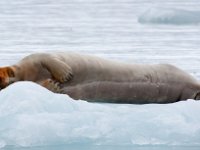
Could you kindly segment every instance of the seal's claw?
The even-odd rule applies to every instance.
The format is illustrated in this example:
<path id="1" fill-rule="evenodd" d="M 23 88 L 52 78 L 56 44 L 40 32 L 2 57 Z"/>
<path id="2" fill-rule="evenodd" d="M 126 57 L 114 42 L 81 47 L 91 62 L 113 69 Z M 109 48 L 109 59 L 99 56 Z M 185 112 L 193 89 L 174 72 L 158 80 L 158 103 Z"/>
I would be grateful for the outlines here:
<path id="1" fill-rule="evenodd" d="M 59 80 L 58 78 L 59 82 L 63 83 L 69 81 L 73 78 L 73 76 L 71 72 L 67 73 L 66 73 L 64 77 L 61 77 Z"/>
<path id="2" fill-rule="evenodd" d="M 73 78 L 73 75 L 70 71 L 69 76 L 69 78 Z"/>

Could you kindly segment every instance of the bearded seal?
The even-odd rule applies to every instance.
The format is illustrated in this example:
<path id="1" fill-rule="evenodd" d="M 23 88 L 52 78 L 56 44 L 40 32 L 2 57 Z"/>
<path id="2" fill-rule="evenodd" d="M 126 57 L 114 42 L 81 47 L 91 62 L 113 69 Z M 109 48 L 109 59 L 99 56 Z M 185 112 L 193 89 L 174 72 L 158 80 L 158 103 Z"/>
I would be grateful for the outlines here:
<path id="1" fill-rule="evenodd" d="M 32 81 L 37 83 L 56 93 L 62 93 L 67 94 L 74 99 L 79 99 L 91 102 L 127 103 L 136 104 L 159 103 L 170 103 L 190 99 L 200 99 L 200 83 L 188 73 L 170 64 L 130 64 L 101 58 L 96 56 L 73 53 L 37 53 L 24 57 L 19 63 L 9 66 L 0 68 L 0 87 L 4 88 L 13 83 L 19 81 Z"/>

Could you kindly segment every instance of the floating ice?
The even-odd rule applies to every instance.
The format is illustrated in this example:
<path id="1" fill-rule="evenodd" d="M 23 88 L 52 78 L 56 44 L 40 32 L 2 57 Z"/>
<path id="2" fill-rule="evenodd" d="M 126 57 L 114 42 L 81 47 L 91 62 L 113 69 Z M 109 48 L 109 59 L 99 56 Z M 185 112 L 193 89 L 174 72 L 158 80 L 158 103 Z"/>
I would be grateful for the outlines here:
<path id="1" fill-rule="evenodd" d="M 77 101 L 73 100 L 66 95 L 55 94 L 36 84 L 29 82 L 19 82 L 12 85 L 0 92 L 0 148 L 5 147 L 9 145 L 14 146 L 46 146 L 66 144 L 108 145 L 177 145 L 181 146 L 185 145 L 189 146 L 200 145 L 200 102 L 191 100 L 170 104 L 129 105 L 127 104 L 104 104 L 90 103 L 83 101 Z"/>
<path id="2" fill-rule="evenodd" d="M 180 9 L 176 9 L 170 8 L 172 9 L 166 8 L 150 8 L 150 9 L 144 12 L 138 19 L 139 22 L 145 24 L 149 24 L 147 23 L 154 24 L 168 24 L 183 25 L 192 24 L 196 24 L 200 23 L 200 11 L 193 11 Z"/>

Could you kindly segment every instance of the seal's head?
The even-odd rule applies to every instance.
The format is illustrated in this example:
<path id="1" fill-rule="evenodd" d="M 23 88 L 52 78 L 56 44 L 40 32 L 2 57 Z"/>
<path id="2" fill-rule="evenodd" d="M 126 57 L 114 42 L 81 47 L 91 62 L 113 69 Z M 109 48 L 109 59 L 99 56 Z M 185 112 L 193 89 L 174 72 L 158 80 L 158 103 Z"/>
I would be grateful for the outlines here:
<path id="1" fill-rule="evenodd" d="M 11 84 L 14 77 L 14 72 L 12 68 L 10 67 L 4 67 L 0 68 L 0 90 L 6 87 L 10 84 Z"/>

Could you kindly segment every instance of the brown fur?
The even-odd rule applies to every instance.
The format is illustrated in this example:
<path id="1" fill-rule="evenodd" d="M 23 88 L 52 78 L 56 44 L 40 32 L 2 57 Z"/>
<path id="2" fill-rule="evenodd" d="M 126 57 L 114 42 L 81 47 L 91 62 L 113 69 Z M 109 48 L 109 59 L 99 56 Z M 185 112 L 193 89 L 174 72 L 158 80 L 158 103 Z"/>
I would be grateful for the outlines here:
<path id="1" fill-rule="evenodd" d="M 0 86 L 1 88 L 5 88 L 7 86 L 12 82 L 12 78 L 14 78 L 14 72 L 13 68 L 9 67 L 2 67 L 4 68 L 0 68 Z"/>
<path id="2" fill-rule="evenodd" d="M 128 64 L 120 62 L 112 61 L 93 56 L 70 53 L 56 53 L 52 54 L 42 53 L 38 53 L 27 56 L 19 62 L 19 63 L 9 67 L 0 68 L 0 84 L 1 88 L 4 88 L 10 84 L 17 81 L 33 81 L 43 86 L 56 93 L 64 93 L 69 95 L 75 99 L 83 99 L 89 101 L 109 102 L 120 103 L 166 103 L 175 102 L 180 100 L 193 99 L 199 99 L 200 85 L 194 78 L 185 72 L 171 65 L 165 64 L 152 65 L 132 64 Z"/>

